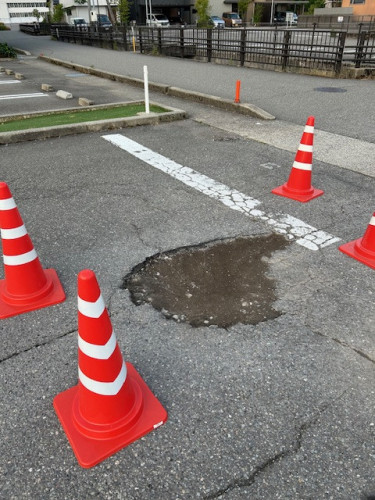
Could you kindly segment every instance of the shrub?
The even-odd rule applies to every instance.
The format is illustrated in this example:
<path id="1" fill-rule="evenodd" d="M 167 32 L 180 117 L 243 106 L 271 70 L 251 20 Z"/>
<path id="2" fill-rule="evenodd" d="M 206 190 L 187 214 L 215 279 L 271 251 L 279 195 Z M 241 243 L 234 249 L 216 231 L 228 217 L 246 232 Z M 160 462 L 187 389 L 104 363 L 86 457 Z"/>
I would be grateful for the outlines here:
<path id="1" fill-rule="evenodd" d="M 10 30 L 11 29 L 4 24 L 5 23 L 0 22 L 0 31 Z"/>
<path id="2" fill-rule="evenodd" d="M 17 54 L 15 50 L 6 43 L 0 43 L 0 57 L 12 58 L 16 58 L 17 56 Z"/>

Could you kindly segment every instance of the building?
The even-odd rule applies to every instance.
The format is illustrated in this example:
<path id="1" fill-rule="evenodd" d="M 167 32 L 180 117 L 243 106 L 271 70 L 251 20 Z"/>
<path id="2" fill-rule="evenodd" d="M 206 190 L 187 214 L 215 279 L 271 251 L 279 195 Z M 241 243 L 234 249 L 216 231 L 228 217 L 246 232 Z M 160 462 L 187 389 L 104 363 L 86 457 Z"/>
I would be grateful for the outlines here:
<path id="1" fill-rule="evenodd" d="M 33 14 L 33 10 L 37 9 L 42 18 L 49 12 L 49 8 L 47 6 L 47 2 L 42 0 L 0 0 L 0 22 L 7 24 L 15 24 L 33 22 L 38 20 Z"/>
<path id="2" fill-rule="evenodd" d="M 357 16 L 363 16 L 368 15 L 375 16 L 375 0 L 342 0 L 341 8 L 352 8 L 352 15 Z"/>
<path id="3" fill-rule="evenodd" d="M 244 21 L 253 23 L 257 12 L 257 17 L 259 18 L 258 22 L 263 24 L 273 22 L 273 18 L 276 12 L 290 11 L 298 14 L 299 15 L 303 13 L 305 6 L 309 2 L 306 0 L 254 0 L 249 3 L 248 9 Z M 231 0 L 210 0 L 211 8 L 211 14 L 221 17 L 224 12 L 239 12 L 238 3 Z"/>

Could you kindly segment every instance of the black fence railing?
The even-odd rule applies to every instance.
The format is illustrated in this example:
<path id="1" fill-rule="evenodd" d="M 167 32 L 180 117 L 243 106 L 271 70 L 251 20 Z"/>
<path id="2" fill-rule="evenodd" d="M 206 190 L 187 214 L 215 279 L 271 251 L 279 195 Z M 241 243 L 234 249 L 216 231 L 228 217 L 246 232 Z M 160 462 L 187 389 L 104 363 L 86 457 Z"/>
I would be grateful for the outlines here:
<path id="1" fill-rule="evenodd" d="M 33 35 L 50 35 L 51 33 L 51 25 L 46 23 L 38 23 L 34 22 L 36 23 L 29 23 L 19 24 L 19 27 L 20 31 Z"/>
<path id="2" fill-rule="evenodd" d="M 107 30 L 96 26 L 90 26 L 79 29 L 68 25 L 50 25 L 50 35 L 61 41 L 90 45 L 117 50 L 136 50 L 142 53 L 180 57 L 191 57 L 212 62 L 222 62 L 240 66 L 273 67 L 283 70 L 318 70 L 339 74 L 344 64 L 360 68 L 366 67 L 375 68 L 375 28 L 371 30 L 365 29 L 361 23 L 355 33 L 331 28 L 327 30 L 312 28 L 307 29 L 281 28 L 209 29 L 190 27 L 180 27 L 160 28 L 142 27 L 130 28 L 123 26 Z"/>

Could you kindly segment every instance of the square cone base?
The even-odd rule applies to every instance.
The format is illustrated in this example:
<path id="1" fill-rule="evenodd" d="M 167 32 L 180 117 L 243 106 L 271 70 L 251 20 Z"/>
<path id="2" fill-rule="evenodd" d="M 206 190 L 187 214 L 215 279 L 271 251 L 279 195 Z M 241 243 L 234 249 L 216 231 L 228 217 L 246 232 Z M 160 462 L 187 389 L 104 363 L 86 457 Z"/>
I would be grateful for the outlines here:
<path id="1" fill-rule="evenodd" d="M 281 196 L 285 197 L 301 202 L 307 202 L 320 196 L 324 194 L 324 191 L 318 189 L 312 188 L 314 192 L 307 194 L 308 195 L 304 194 L 293 193 L 288 190 L 284 189 L 285 184 L 274 189 L 270 192 L 272 193 Z"/>
<path id="2" fill-rule="evenodd" d="M 29 304 L 27 301 L 27 296 L 21 301 L 25 303 L 15 304 L 8 303 L 3 297 L 1 291 L 6 289 L 5 280 L 0 280 L 0 319 L 6 318 L 50 306 L 65 301 L 66 296 L 56 272 L 54 269 L 45 269 L 44 272 L 48 281 L 52 281 L 51 292 L 37 300 L 30 299 Z"/>
<path id="3" fill-rule="evenodd" d="M 87 468 L 92 467 L 166 422 L 167 418 L 167 412 L 148 387 L 131 363 L 126 362 L 128 376 L 137 383 L 141 390 L 143 398 L 143 408 L 141 414 L 138 419 L 131 428 L 115 437 L 107 439 L 99 439 L 91 438 L 81 433 L 76 426 L 73 420 L 73 405 L 78 389 L 78 385 L 67 390 L 59 394 L 55 397 L 53 402 L 55 410 L 62 425 L 79 463 L 82 467 Z"/>
<path id="4" fill-rule="evenodd" d="M 375 269 L 375 259 L 372 259 L 365 256 L 361 254 L 357 251 L 355 246 L 357 242 L 360 243 L 362 239 L 363 238 L 359 238 L 359 239 L 352 241 L 340 246 L 339 250 L 348 256 L 353 258 L 366 265 L 372 268 L 373 269 Z"/>

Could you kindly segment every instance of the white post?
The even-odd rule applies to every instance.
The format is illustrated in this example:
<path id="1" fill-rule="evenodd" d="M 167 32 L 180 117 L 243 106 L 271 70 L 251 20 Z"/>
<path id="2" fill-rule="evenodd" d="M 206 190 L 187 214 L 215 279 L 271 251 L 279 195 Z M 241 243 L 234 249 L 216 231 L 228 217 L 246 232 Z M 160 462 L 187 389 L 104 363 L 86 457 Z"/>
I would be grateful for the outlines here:
<path id="1" fill-rule="evenodd" d="M 145 110 L 146 114 L 150 114 L 149 98 L 148 79 L 148 71 L 147 66 L 144 66 L 144 83 L 145 101 Z"/>

